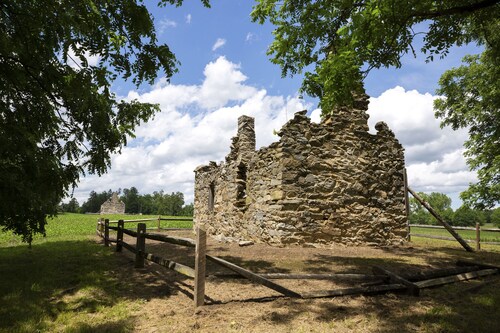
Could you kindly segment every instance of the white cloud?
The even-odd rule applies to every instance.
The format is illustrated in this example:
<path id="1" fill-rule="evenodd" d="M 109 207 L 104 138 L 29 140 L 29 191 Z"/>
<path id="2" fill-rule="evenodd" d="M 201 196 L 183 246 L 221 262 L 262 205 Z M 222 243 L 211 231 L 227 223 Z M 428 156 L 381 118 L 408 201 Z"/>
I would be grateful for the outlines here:
<path id="1" fill-rule="evenodd" d="M 245 41 L 250 43 L 256 40 L 257 38 L 257 36 L 251 32 L 248 32 L 246 36 Z"/>
<path id="2" fill-rule="evenodd" d="M 173 28 L 177 27 L 177 22 L 166 18 L 164 18 L 159 21 L 157 29 L 158 29 L 159 34 L 163 34 L 168 28 Z"/>
<path id="3" fill-rule="evenodd" d="M 237 132 L 237 118 L 244 114 L 255 118 L 257 148 L 268 145 L 279 138 L 272 133 L 280 129 L 285 122 L 293 117 L 293 113 L 311 107 L 297 96 L 270 96 L 267 91 L 249 85 L 239 65 L 231 62 L 224 57 L 220 57 L 205 66 L 203 82 L 198 85 L 173 85 L 161 79 L 149 92 L 141 94 L 134 91 L 129 92 L 127 99 L 136 98 L 144 102 L 160 103 L 161 110 L 151 122 L 141 125 L 136 131 L 137 138 L 130 141 L 130 145 L 122 150 L 122 154 L 113 156 L 111 172 L 101 177 L 92 176 L 84 178 L 75 193 L 80 202 L 84 201 L 91 190 L 101 191 L 111 189 L 137 187 L 142 194 L 159 190 L 184 192 L 187 203 L 193 201 L 194 175 L 193 170 L 199 165 L 206 164 L 210 161 L 222 161 L 229 151 L 230 140 Z M 469 182 L 475 181 L 475 174 L 468 171 L 463 155 L 462 145 L 467 131 L 441 130 L 433 114 L 432 105 L 435 96 L 395 87 L 372 99 L 369 109 L 371 129 L 377 121 L 384 120 L 404 145 L 410 186 L 417 191 L 436 191 L 446 193 L 455 198 L 457 193 L 465 189 Z M 311 112 L 312 120 L 318 122 L 321 110 L 317 109 Z"/>
<path id="4" fill-rule="evenodd" d="M 322 110 L 320 109 L 316 109 L 312 111 L 310 117 L 312 122 L 316 123 L 320 123 L 321 121 L 321 114 Z"/>
<path id="5" fill-rule="evenodd" d="M 408 172 L 409 186 L 418 191 L 436 191 L 446 193 L 455 198 L 458 192 L 465 190 L 470 182 L 476 181 L 476 176 L 474 172 L 469 171 L 463 156 L 463 143 L 468 138 L 467 128 L 454 131 L 450 127 L 440 128 L 440 120 L 434 117 L 433 102 L 437 97 L 429 94 L 421 94 L 414 90 L 406 91 L 400 86 L 387 90 L 378 97 L 371 98 L 368 112 L 370 117 L 368 122 L 372 133 L 376 122 L 385 121 L 394 132 L 396 136 L 405 148 L 405 158 Z"/>
<path id="6" fill-rule="evenodd" d="M 226 40 L 222 38 L 218 38 L 212 47 L 212 51 L 215 51 L 226 44 Z"/>
<path id="7" fill-rule="evenodd" d="M 192 19 L 192 15 L 191 14 L 187 14 L 185 17 L 185 22 L 188 24 L 190 24 Z"/>
<path id="8" fill-rule="evenodd" d="M 137 99 L 144 102 L 160 103 L 161 110 L 152 121 L 138 127 L 135 133 L 137 138 L 130 141 L 130 145 L 122 150 L 121 154 L 112 157 L 112 167 L 109 173 L 101 177 L 89 176 L 82 180 L 74 194 L 81 203 L 85 200 L 91 190 L 100 191 L 111 189 L 137 187 L 141 193 L 150 193 L 158 190 L 184 192 L 187 203 L 193 201 L 194 177 L 193 170 L 199 165 L 206 164 L 210 161 L 221 161 L 229 152 L 230 143 L 237 130 L 237 118 L 243 114 L 255 117 L 257 149 L 279 139 L 272 130 L 279 130 L 286 121 L 292 117 L 294 112 L 302 110 L 308 107 L 299 96 L 273 96 L 268 94 L 266 90 L 256 88 L 246 84 L 247 77 L 240 71 L 240 66 L 229 61 L 223 56 L 206 65 L 204 72 L 205 78 L 200 85 L 172 85 L 161 79 L 149 92 L 142 94 L 133 91 L 129 92 L 127 99 Z"/>
<path id="9" fill-rule="evenodd" d="M 81 57 L 83 56 L 87 62 L 89 66 L 93 66 L 97 65 L 100 59 L 100 55 L 92 55 L 90 52 L 86 51 L 82 56 L 78 56 L 76 55 L 73 47 L 71 47 L 68 51 L 68 59 L 67 64 L 73 68 L 76 69 L 80 69 L 82 66 L 82 62 Z M 81 45 L 77 45 L 78 48 Z"/>

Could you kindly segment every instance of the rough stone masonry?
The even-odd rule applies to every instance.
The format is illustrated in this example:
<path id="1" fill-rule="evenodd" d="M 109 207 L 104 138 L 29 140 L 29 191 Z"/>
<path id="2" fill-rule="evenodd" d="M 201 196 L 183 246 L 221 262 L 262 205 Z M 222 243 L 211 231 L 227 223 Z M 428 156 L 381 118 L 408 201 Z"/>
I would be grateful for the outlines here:
<path id="1" fill-rule="evenodd" d="M 255 151 L 254 118 L 242 115 L 238 120 L 238 134 L 232 140 L 231 149 L 224 162 L 217 164 L 213 162 L 195 169 L 195 223 L 204 224 L 209 234 L 233 240 L 248 240 L 280 246 L 291 244 L 311 245 L 339 243 L 349 245 L 389 245 L 403 242 L 407 235 L 407 222 L 404 200 L 404 150 L 384 121 L 376 124 L 377 135 L 368 134 L 367 116 L 368 96 L 364 95 L 358 97 L 352 109 L 340 108 L 330 117 L 318 124 L 312 123 L 304 111 L 296 113 L 294 118 L 286 123 L 278 134 L 279 141 Z"/>
<path id="2" fill-rule="evenodd" d="M 101 215 L 106 214 L 124 214 L 125 212 L 125 204 L 121 201 L 120 201 L 116 192 L 114 193 L 113 193 L 111 198 L 110 198 L 101 205 L 100 212 Z"/>

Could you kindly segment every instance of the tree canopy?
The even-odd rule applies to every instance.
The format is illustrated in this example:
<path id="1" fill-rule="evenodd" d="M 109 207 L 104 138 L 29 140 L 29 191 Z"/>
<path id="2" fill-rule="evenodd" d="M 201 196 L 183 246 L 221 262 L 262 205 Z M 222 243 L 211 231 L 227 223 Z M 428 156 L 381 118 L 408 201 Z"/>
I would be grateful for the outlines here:
<path id="1" fill-rule="evenodd" d="M 160 107 L 151 104 L 119 100 L 111 90 L 111 83 L 118 78 L 132 81 L 136 86 L 154 81 L 161 70 L 168 79 L 176 72 L 177 59 L 167 45 L 158 44 L 152 17 L 141 0 L 63 0 L 59 1 L 43 0 L 0 1 L 0 226 L 22 236 L 25 241 L 31 242 L 33 233 L 43 233 L 47 215 L 55 214 L 59 202 L 77 182 L 83 172 L 103 174 L 110 165 L 111 154 L 119 151 L 140 122 L 149 120 Z M 183 0 L 159 0 L 159 5 L 181 5 Z M 203 5 L 208 6 L 208 0 L 202 0 Z"/>
<path id="2" fill-rule="evenodd" d="M 175 216 L 193 216 L 193 203 L 185 205 L 183 192 L 173 192 L 169 194 L 162 191 L 156 191 L 151 194 L 141 195 L 136 187 L 131 187 L 116 191 L 118 194 L 122 193 L 120 199 L 125 205 L 125 213 L 130 214 L 151 214 Z M 99 193 L 91 191 L 87 200 L 81 205 L 80 213 L 96 213 L 100 212 L 101 205 L 112 196 L 113 192 L 110 188 L 110 190 Z M 70 203 L 61 205 L 64 208 L 69 208 L 72 201 Z M 68 209 L 64 211 L 72 212 Z"/>
<path id="3" fill-rule="evenodd" d="M 453 223 L 453 211 L 451 207 L 451 198 L 446 195 L 446 194 L 435 192 L 428 194 L 422 192 L 418 192 L 419 196 L 429 203 L 432 208 L 449 223 Z M 411 224 L 435 224 L 435 218 L 422 206 L 420 204 L 417 200 L 412 197 L 410 199 L 410 214 L 409 219 Z"/>
<path id="4" fill-rule="evenodd" d="M 459 226 L 475 226 L 477 222 L 482 225 L 487 222 L 495 223 L 494 214 L 498 215 L 499 207 L 495 210 L 487 210 L 475 209 L 465 205 L 460 206 L 457 210 L 453 211 L 451 207 L 451 199 L 446 194 L 435 192 L 428 194 L 422 192 L 418 192 L 418 195 L 422 198 L 447 222 L 452 225 Z M 414 198 L 410 198 L 410 209 L 409 220 L 411 224 L 426 224 L 433 225 L 438 224 L 436 219 Z"/>
<path id="5" fill-rule="evenodd" d="M 478 183 L 469 185 L 469 189 L 460 194 L 465 203 L 482 209 L 491 208 L 500 202 L 500 91 L 498 81 L 500 77 L 500 49 L 488 47 L 483 54 L 465 57 L 463 66 L 446 71 L 440 79 L 440 87 L 437 92 L 445 98 L 435 100 L 436 116 L 442 118 L 442 126 L 450 125 L 453 129 L 468 128 L 469 132 L 469 138 L 465 143 L 467 163 L 472 170 L 477 170 Z M 495 39 L 495 45 L 499 45 L 500 39 L 498 30 L 491 34 Z"/>
<path id="6" fill-rule="evenodd" d="M 469 127 L 470 138 L 465 144 L 467 161 L 471 169 L 478 171 L 479 182 L 471 185 L 461 196 L 464 201 L 479 208 L 492 207 L 500 201 L 500 130 L 498 125 L 500 121 L 498 79 L 500 72 L 499 39 L 500 19 L 500 2 L 496 0 L 467 0 L 445 1 L 421 0 L 398 1 L 388 0 L 257 0 L 252 15 L 253 20 L 262 23 L 268 20 L 275 25 L 274 40 L 268 50 L 272 62 L 281 66 L 283 76 L 304 73 L 301 91 L 320 99 L 320 104 L 324 116 L 340 106 L 351 106 L 355 95 L 363 90 L 362 82 L 372 69 L 384 67 L 401 67 L 401 57 L 409 53 L 415 55 L 419 52 L 426 54 L 426 61 L 433 61 L 435 57 L 445 58 L 452 46 L 465 44 L 473 42 L 484 47 L 485 51 L 481 56 L 466 56 L 464 66 L 446 72 L 441 78 L 438 93 L 446 97 L 435 102 L 436 116 L 443 119 L 443 126 L 450 125 L 454 128 Z M 417 40 L 421 46 L 416 48 Z"/>
<path id="7" fill-rule="evenodd" d="M 257 0 L 252 15 L 253 20 L 262 23 L 268 20 L 277 27 L 274 31 L 275 38 L 268 50 L 272 62 L 281 66 L 283 76 L 304 73 L 302 91 L 312 96 L 318 97 L 324 113 L 331 111 L 333 107 L 352 104 L 353 93 L 363 89 L 361 81 L 373 68 L 388 67 L 401 67 L 401 57 L 408 53 L 415 54 L 420 51 L 426 54 L 428 62 L 437 57 L 446 56 L 451 46 L 474 42 L 485 44 L 491 31 L 488 27 L 494 22 L 498 22 L 499 12 L 498 0 L 468 0 L 446 1 L 420 0 L 399 1 L 387 0 Z M 419 50 L 414 48 L 415 41 L 420 39 L 423 35 L 423 43 Z"/>

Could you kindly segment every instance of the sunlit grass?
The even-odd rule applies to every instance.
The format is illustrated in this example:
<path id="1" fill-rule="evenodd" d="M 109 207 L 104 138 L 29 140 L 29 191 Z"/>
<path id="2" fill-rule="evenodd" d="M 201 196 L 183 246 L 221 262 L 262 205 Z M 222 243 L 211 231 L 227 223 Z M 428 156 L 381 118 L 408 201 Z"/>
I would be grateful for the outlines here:
<path id="1" fill-rule="evenodd" d="M 107 216 L 76 214 L 62 214 L 57 217 L 49 220 L 46 229 L 46 237 L 39 235 L 35 237 L 31 250 L 19 237 L 7 232 L 0 232 L 0 325 L 0 332 L 127 332 L 133 330 L 133 319 L 130 312 L 142 301 L 137 299 L 123 298 L 123 291 L 128 288 L 127 281 L 121 281 L 116 272 L 120 271 L 120 264 L 114 252 L 96 242 L 95 232 L 97 220 L 102 217 L 112 220 L 146 218 L 158 218 L 158 216 L 116 215 Z M 190 228 L 193 224 L 188 221 L 162 221 L 161 227 Z M 146 222 L 149 227 L 157 226 L 157 221 Z M 132 223 L 126 227 L 134 227 L 136 223 Z"/>
<path id="2" fill-rule="evenodd" d="M 56 217 L 48 220 L 46 227 L 46 238 L 41 235 L 36 235 L 32 244 L 38 244 L 46 242 L 65 240 L 79 240 L 91 238 L 95 235 L 96 225 L 99 218 L 106 218 L 111 221 L 115 221 L 121 219 L 127 220 L 140 219 L 157 219 L 159 215 L 102 215 L 65 213 L 60 214 Z M 191 228 L 193 223 L 188 220 L 192 217 L 184 217 L 185 221 L 181 220 L 183 217 L 174 217 L 162 216 L 162 217 L 175 219 L 178 221 L 161 221 L 161 227 L 184 228 Z M 13 246 L 22 244 L 21 237 L 14 235 L 9 232 L 0 232 L 0 247 Z M 157 227 L 157 220 L 145 222 L 148 227 Z M 134 228 L 136 223 L 128 223 L 126 228 Z"/>
<path id="3" fill-rule="evenodd" d="M 432 235 L 452 237 L 448 231 L 444 229 L 428 228 L 415 227 L 411 227 L 411 233 Z M 500 232 L 482 231 L 481 230 L 480 235 L 481 241 L 490 242 L 500 242 Z M 459 235 L 465 239 L 474 240 L 476 239 L 476 230 L 456 230 Z"/>

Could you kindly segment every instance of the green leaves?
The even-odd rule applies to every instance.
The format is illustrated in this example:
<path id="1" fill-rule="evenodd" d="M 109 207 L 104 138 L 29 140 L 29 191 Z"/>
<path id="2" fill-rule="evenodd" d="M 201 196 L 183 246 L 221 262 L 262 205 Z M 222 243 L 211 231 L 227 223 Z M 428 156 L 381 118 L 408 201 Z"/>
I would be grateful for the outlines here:
<path id="1" fill-rule="evenodd" d="M 499 127 L 498 104 L 500 100 L 498 85 L 500 59 L 498 31 L 500 31 L 500 6 L 496 0 L 470 0 L 448 1 L 414 0 L 407 1 L 379 0 L 315 0 L 257 0 L 251 15 L 254 21 L 261 23 L 268 21 L 276 26 L 274 33 L 275 38 L 268 50 L 272 62 L 281 66 L 283 76 L 304 73 L 301 91 L 320 99 L 320 106 L 326 115 L 340 106 L 353 106 L 353 96 L 363 90 L 362 81 L 373 68 L 401 66 L 401 57 L 407 53 L 417 54 L 413 46 L 416 35 L 423 35 L 424 43 L 420 51 L 428 55 L 427 61 L 446 56 L 451 46 L 473 42 L 486 45 L 488 59 L 470 57 L 465 59 L 466 66 L 445 73 L 440 81 L 441 89 L 437 92 L 448 98 L 436 101 L 436 115 L 443 118 L 443 125 L 450 125 L 454 128 L 469 127 L 470 138 L 466 143 L 468 162 L 471 168 L 478 171 L 480 182 L 462 194 L 466 202 L 490 206 L 498 203 L 500 195 L 499 180 Z"/>
<path id="2" fill-rule="evenodd" d="M 412 44 L 416 36 L 421 33 L 418 23 L 430 24 L 429 28 L 424 34 L 424 44 L 421 51 L 429 54 L 428 60 L 432 60 L 436 56 L 445 56 L 452 45 L 475 41 L 482 42 L 485 32 L 484 23 L 495 21 L 499 16 L 499 6 L 492 0 L 430 1 L 415 0 L 400 2 L 389 0 L 319 0 L 315 1 L 301 0 L 257 0 L 251 15 L 254 21 L 261 23 L 268 21 L 276 26 L 274 33 L 275 38 L 268 50 L 272 62 L 281 66 L 283 76 L 306 72 L 301 90 L 319 99 L 324 113 L 328 113 L 337 106 L 352 106 L 352 94 L 358 91 L 362 80 L 373 68 L 401 66 L 400 57 L 409 52 L 416 54 Z"/>
<path id="3" fill-rule="evenodd" d="M 159 106 L 145 103 L 118 101 L 111 91 L 111 84 L 115 78 L 132 79 L 133 84 L 152 83 L 161 70 L 168 80 L 177 70 L 177 60 L 167 45 L 158 45 L 152 17 L 141 0 L 82 0 L 40 1 L 20 0 L 0 2 L 0 116 L 0 224 L 2 228 L 23 236 L 24 240 L 30 242 L 34 233 L 44 233 L 45 216 L 55 214 L 57 205 L 71 187 L 75 186 L 82 172 L 103 174 L 110 165 L 111 154 L 120 151 L 141 121 L 147 121 L 159 110 Z M 160 3 L 178 5 L 183 1 L 169 0 Z M 201 0 L 205 6 L 209 6 L 208 0 Z"/>
<path id="4" fill-rule="evenodd" d="M 445 72 L 439 80 L 440 87 L 437 92 L 445 97 L 435 101 L 436 117 L 442 118 L 441 126 L 450 126 L 454 129 L 463 128 L 469 128 L 469 139 L 465 142 L 467 162 L 471 170 L 477 170 L 479 183 L 470 185 L 468 190 L 462 193 L 461 197 L 466 204 L 481 208 L 491 208 L 500 202 L 500 92 L 498 86 L 498 77 L 500 77 L 500 58 L 496 55 L 497 50 L 487 48 L 482 55 L 467 56 L 463 59 L 464 65 Z"/>

